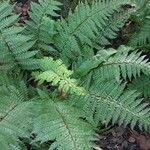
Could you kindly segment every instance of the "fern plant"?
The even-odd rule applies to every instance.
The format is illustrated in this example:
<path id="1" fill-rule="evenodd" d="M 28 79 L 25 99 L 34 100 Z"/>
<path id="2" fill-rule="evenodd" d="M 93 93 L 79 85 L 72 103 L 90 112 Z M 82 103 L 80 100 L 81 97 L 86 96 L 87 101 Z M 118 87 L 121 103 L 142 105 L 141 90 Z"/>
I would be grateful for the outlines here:
<path id="1" fill-rule="evenodd" d="M 130 123 L 131 128 L 134 128 L 137 123 L 141 129 L 143 128 L 147 130 L 149 130 L 149 118 L 150 120 L 149 113 L 149 108 L 147 108 L 147 104 L 141 104 L 142 99 L 137 97 L 140 95 L 136 91 L 132 90 L 126 90 L 125 88 L 125 84 L 118 83 L 113 80 L 109 80 L 99 79 L 94 81 L 92 86 L 89 89 L 86 95 L 81 97 L 71 97 L 70 100 L 73 105 L 77 105 L 77 107 L 82 108 L 84 111 L 85 116 L 89 122 L 91 122 L 94 126 L 98 125 L 99 121 L 104 121 L 107 125 L 111 120 L 113 124 L 117 121 L 121 126 L 122 124 L 125 126 Z"/>
<path id="2" fill-rule="evenodd" d="M 80 118 L 83 116 L 83 113 L 79 110 L 75 108 L 70 106 L 67 102 L 60 102 L 60 101 L 50 97 L 47 93 L 43 93 L 43 91 L 39 91 L 40 93 L 40 97 L 43 101 L 39 103 L 41 108 L 38 116 L 35 120 L 34 128 L 33 133 L 36 133 L 37 135 L 36 139 L 33 141 L 35 142 L 39 141 L 43 143 L 49 140 L 56 140 L 50 147 L 51 150 L 58 149 L 77 150 L 81 150 L 85 149 L 90 150 L 94 145 L 92 142 L 94 134 L 94 130 L 90 124 Z"/>
<path id="3" fill-rule="evenodd" d="M 1 101 L 0 110 L 0 144 L 1 148 L 6 150 L 15 149 L 21 149 L 22 143 L 21 145 L 22 141 L 18 138 L 29 138 L 30 136 L 31 125 L 32 121 L 33 114 L 33 103 L 28 95 L 28 90 L 24 82 L 22 81 L 19 80 L 21 79 L 14 78 L 15 80 L 14 84 L 9 84 L 12 82 L 3 82 L 3 83 L 0 87 L 0 97 Z M 8 79 L 4 81 L 9 81 L 9 78 L 5 76 L 5 80 L 6 78 Z"/>
<path id="4" fill-rule="evenodd" d="M 71 79 L 70 77 L 73 73 L 72 71 L 68 70 L 61 60 L 56 60 L 55 62 L 52 58 L 44 57 L 40 62 L 41 70 L 44 72 L 36 72 L 32 74 L 34 75 L 37 81 L 38 79 L 40 83 L 41 83 L 45 82 L 43 81 L 52 82 L 52 85 L 59 85 L 59 90 L 63 90 L 64 92 L 68 92 L 69 90 L 69 93 L 84 94 L 84 89 L 80 87 L 77 87 L 77 81 L 75 79 Z"/>
<path id="5" fill-rule="evenodd" d="M 4 70 L 8 70 L 12 68 L 19 67 L 25 69 L 31 70 L 33 69 L 37 69 L 38 67 L 36 60 L 34 58 L 37 52 L 36 50 L 32 51 L 29 51 L 30 49 L 33 45 L 35 41 L 32 41 L 30 37 L 24 35 L 20 33 L 22 33 L 24 29 L 23 27 L 19 27 L 14 24 L 16 24 L 18 19 L 18 15 L 11 15 L 13 8 L 13 7 L 8 4 L 8 2 L 4 3 L 3 2 L 0 6 L 0 48 L 1 54 L 0 59 L 1 69 Z"/>
<path id="6" fill-rule="evenodd" d="M 114 14 L 117 9 L 120 9 L 122 5 L 130 3 L 130 1 L 124 1 L 120 0 L 122 1 L 98 1 L 91 6 L 82 3 L 75 9 L 74 13 L 70 12 L 67 18 L 68 19 L 62 19 L 59 21 L 57 29 L 59 34 L 55 39 L 56 43 L 55 41 L 56 46 L 60 52 L 61 58 L 66 62 L 68 58 L 72 59 L 72 56 L 76 55 L 76 57 L 82 55 L 82 49 L 84 45 L 88 45 L 93 48 L 93 42 L 96 38 L 96 34 L 98 34 L 98 29 L 101 29 L 103 25 L 106 25 L 108 17 Z"/>
<path id="7" fill-rule="evenodd" d="M 139 92 L 143 95 L 144 95 L 145 98 L 149 98 L 150 96 L 150 90 L 149 85 L 150 87 L 149 81 L 150 83 L 149 76 L 145 75 L 143 75 L 141 76 L 136 79 L 135 79 L 130 83 L 128 87 L 129 87 L 129 89 L 133 90 L 137 90 Z"/>
<path id="8" fill-rule="evenodd" d="M 120 45 L 116 50 L 110 41 L 117 37 L 119 31 L 124 25 L 128 19 L 133 17 L 135 11 L 138 12 L 137 1 L 123 0 L 96 0 L 89 4 L 88 2 L 82 2 L 73 10 L 69 11 L 68 16 L 64 17 L 60 17 L 60 9 L 62 4 L 56 0 L 39 0 L 38 3 L 31 3 L 31 7 L 29 11 L 29 20 L 18 26 L 18 15 L 12 15 L 13 6 L 6 2 L 1 3 L 0 8 L 0 67 L 1 65 L 0 83 L 0 147 L 5 150 L 18 149 L 23 149 L 24 140 L 26 139 L 29 143 L 31 148 L 40 147 L 41 144 L 48 145 L 49 150 L 84 150 L 101 149 L 94 143 L 97 139 L 97 133 L 99 122 L 106 125 L 110 123 L 127 126 L 132 128 L 139 127 L 139 129 L 149 131 L 150 129 L 150 109 L 147 103 L 142 100 L 150 96 L 150 92 L 147 86 L 150 76 L 150 63 L 148 58 L 132 44 L 130 46 Z M 131 5 L 131 8 L 126 7 Z"/>
<path id="9" fill-rule="evenodd" d="M 130 48 L 121 46 L 118 50 L 118 51 L 115 56 L 110 58 L 110 59 L 97 69 L 98 72 L 94 75 L 97 75 L 98 73 L 98 77 L 100 75 L 104 78 L 111 78 L 112 76 L 116 77 L 117 80 L 119 80 L 121 75 L 125 80 L 128 78 L 131 80 L 132 77 L 137 78 L 135 77 L 140 76 L 141 72 L 148 75 L 150 74 L 150 65 L 148 61 L 145 57 L 146 56 L 140 56 L 141 54 L 141 52 L 130 52 L 130 55 L 129 52 Z M 121 53 L 120 49 L 123 50 Z"/>
<path id="10" fill-rule="evenodd" d="M 28 35 L 32 35 L 32 40 L 37 42 L 34 43 L 35 48 L 40 52 L 42 51 L 52 53 L 56 53 L 54 48 L 50 45 L 53 44 L 53 36 L 55 33 L 54 22 L 52 19 L 52 17 L 57 17 L 58 15 L 55 11 L 61 9 L 58 7 L 62 4 L 61 3 L 55 0 L 40 0 L 39 3 L 40 4 L 34 3 L 32 1 L 31 9 L 29 13 L 30 17 L 33 20 L 31 21 L 26 21 L 26 31 Z"/>
<path id="11" fill-rule="evenodd" d="M 135 22 L 136 25 L 134 33 L 131 37 L 129 43 L 129 45 L 136 47 L 136 46 L 141 48 L 145 48 L 145 50 L 149 50 L 150 48 L 150 27 L 149 29 L 150 23 L 150 1 L 148 0 L 136 0 L 137 10 L 135 14 L 133 14 L 131 19 Z"/>

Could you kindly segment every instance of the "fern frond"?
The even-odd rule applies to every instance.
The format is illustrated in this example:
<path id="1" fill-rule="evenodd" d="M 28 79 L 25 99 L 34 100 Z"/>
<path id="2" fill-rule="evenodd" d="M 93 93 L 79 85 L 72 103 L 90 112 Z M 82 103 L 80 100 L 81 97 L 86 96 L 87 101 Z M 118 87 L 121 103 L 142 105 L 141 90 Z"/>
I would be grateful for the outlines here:
<path id="1" fill-rule="evenodd" d="M 136 0 L 136 4 L 138 9 L 137 10 L 134 14 L 133 14 L 131 19 L 136 23 L 135 30 L 135 34 L 134 32 L 130 39 L 129 44 L 131 46 L 146 47 L 146 48 L 150 46 L 150 26 L 149 28 L 150 24 L 150 0 L 146 0 L 140 1 L 142 0 Z"/>
<path id="2" fill-rule="evenodd" d="M 21 85 L 23 84 L 21 81 L 20 87 L 16 88 L 15 86 L 11 85 L 4 86 L 0 86 L 0 145 L 1 149 L 7 150 L 14 149 L 21 149 L 19 137 L 24 138 L 29 138 L 30 134 L 29 130 L 30 130 L 31 121 L 32 115 L 32 111 L 33 103 L 28 101 L 26 101 L 30 99 L 26 97 L 26 91 L 24 91 L 25 87 Z"/>
<path id="3" fill-rule="evenodd" d="M 52 17 L 56 17 L 59 15 L 55 12 L 61 9 L 58 7 L 62 4 L 56 0 L 39 0 L 39 3 L 32 2 L 31 5 L 31 9 L 29 12 L 30 20 L 26 21 L 26 30 L 28 35 L 33 35 L 32 39 L 37 42 L 34 45 L 37 50 L 40 50 L 52 53 L 53 52 L 56 50 L 51 46 L 50 46 L 53 42 L 53 35 L 54 35 L 56 31 L 54 29 L 54 22 L 52 19 Z"/>
<path id="4" fill-rule="evenodd" d="M 1 69 L 0 74 L 1 72 L 0 77 L 0 86 L 5 85 L 5 86 L 10 85 L 15 85 L 19 84 L 22 79 L 21 76 L 22 78 L 22 76 L 19 70 L 18 71 L 16 68 L 15 73 L 11 71 L 7 72 L 9 71 L 3 71 L 5 70 L 2 71 Z M 18 76 L 19 73 L 20 76 Z"/>
<path id="5" fill-rule="evenodd" d="M 86 44 L 91 46 L 93 45 L 93 41 L 96 37 L 96 33 L 99 33 L 98 28 L 103 29 L 103 26 L 105 26 L 107 22 L 108 17 L 110 17 L 115 11 L 119 9 L 122 5 L 130 3 L 130 1 L 128 0 L 98 0 L 100 1 L 93 2 L 92 6 L 86 3 L 84 4 L 82 3 L 78 5 L 73 14 L 71 11 L 67 19 L 61 19 L 58 23 L 58 28 L 59 34 L 56 38 L 55 37 L 56 41 L 55 43 L 59 50 L 62 54 L 62 58 L 64 55 L 70 58 L 72 56 L 72 52 L 77 53 L 79 56 L 81 53 L 80 48 L 80 44 L 78 43 L 81 43 L 81 45 Z M 64 61 L 66 61 L 65 58 Z"/>
<path id="6" fill-rule="evenodd" d="M 75 102 L 71 102 L 76 104 L 85 111 L 85 115 L 86 119 L 95 125 L 98 125 L 99 121 L 101 121 L 107 123 L 112 122 L 113 124 L 115 123 L 119 123 L 119 125 L 123 124 L 125 126 L 129 124 L 130 124 L 131 128 L 134 128 L 136 124 L 137 125 L 142 129 L 149 130 L 150 128 L 150 110 L 147 106 L 147 104 L 144 104 L 140 102 L 143 100 L 138 98 L 139 94 L 134 91 L 126 90 L 125 89 L 125 85 L 119 84 L 114 81 L 114 80 L 110 80 L 98 79 L 100 80 L 93 84 L 85 97 L 81 96 L 82 97 L 74 97 L 69 100 Z"/>
<path id="7" fill-rule="evenodd" d="M 66 103 L 59 102 L 51 100 L 50 96 L 49 99 L 45 99 L 41 104 L 41 109 L 37 118 L 35 119 L 34 124 L 34 128 L 33 133 L 37 134 L 37 136 L 34 142 L 40 141 L 43 143 L 47 141 L 54 141 L 51 145 L 49 149 L 50 150 L 56 150 L 54 149 L 63 150 L 91 150 L 94 145 L 92 143 L 94 132 L 91 126 L 81 119 L 79 118 L 82 116 L 82 112 L 80 115 L 80 110 L 77 110 Z M 46 98 L 48 98 L 47 95 Z"/>
<path id="8" fill-rule="evenodd" d="M 5 70 L 16 67 L 16 66 L 20 66 L 24 69 L 33 69 L 38 68 L 36 60 L 34 59 L 33 58 L 37 51 L 28 51 L 33 45 L 34 43 L 30 38 L 22 34 L 23 29 L 24 28 L 15 26 L 16 21 L 17 23 L 18 17 L 17 15 L 13 16 L 11 16 L 11 12 L 13 8 L 6 1 L 0 8 L 0 49 L 1 53 L 0 58 L 0 64 L 1 64 L 0 68 Z"/>
<path id="9" fill-rule="evenodd" d="M 107 62 L 105 62 L 95 70 L 95 78 L 97 79 L 100 77 L 109 79 L 113 77 L 114 77 L 118 80 L 119 80 L 121 76 L 126 80 L 128 78 L 131 80 L 132 77 L 137 78 L 135 77 L 140 76 L 141 73 L 148 75 L 150 74 L 150 62 L 147 61 L 149 60 L 144 57 L 146 56 L 141 56 L 141 52 L 131 52 L 130 54 L 128 50 L 131 48 L 122 46 L 120 48 L 119 46 L 118 52 L 113 56 L 109 58 Z M 125 52 L 119 52 L 120 50 Z"/>
<path id="10" fill-rule="evenodd" d="M 129 18 L 131 14 L 132 11 L 125 11 L 121 10 L 120 12 L 116 12 L 111 16 L 110 16 L 106 22 L 105 26 L 104 24 L 103 27 L 99 29 L 99 32 L 94 42 L 99 45 L 102 46 L 110 45 L 110 43 L 111 45 L 110 40 L 116 38 L 118 34 L 117 33 L 121 28 L 122 27 L 123 27 Z"/>
<path id="11" fill-rule="evenodd" d="M 73 72 L 67 69 L 67 68 L 60 59 L 55 61 L 51 58 L 46 57 L 40 60 L 40 65 L 42 70 L 41 72 L 37 72 L 33 73 L 33 75 L 37 81 L 38 79 L 40 83 L 43 83 L 44 81 L 51 82 L 53 86 L 54 85 L 58 85 L 59 86 L 59 90 L 64 90 L 62 91 L 71 93 L 80 94 L 84 94 L 85 91 L 84 90 L 82 87 L 78 87 L 77 84 L 77 80 L 71 78 L 71 76 L 73 73 Z"/>
<path id="12" fill-rule="evenodd" d="M 146 98 L 150 97 L 150 77 L 145 75 L 142 76 L 138 78 L 133 80 L 128 86 L 129 89 L 132 90 L 136 90 L 144 95 L 145 99 Z"/>
<path id="13" fill-rule="evenodd" d="M 75 70 L 75 76 L 80 77 L 87 75 L 91 70 L 96 68 L 101 64 L 107 61 L 108 58 L 112 55 L 116 53 L 116 50 L 112 49 L 107 49 L 109 50 L 100 50 L 96 55 L 89 59 L 83 62 L 82 63 L 79 67 L 77 65 L 77 68 Z"/>
<path id="14" fill-rule="evenodd" d="M 149 17 L 147 17 L 144 21 L 144 23 L 139 27 L 141 28 L 138 28 L 136 32 L 135 32 L 131 38 L 130 42 L 129 40 L 129 45 L 131 46 L 135 46 L 133 47 L 138 46 L 143 46 L 141 47 L 148 45 L 146 44 L 150 43 L 150 14 Z"/>
<path id="15" fill-rule="evenodd" d="M 134 0 L 134 2 L 137 6 L 138 9 L 144 9 L 145 6 L 149 0 Z"/>

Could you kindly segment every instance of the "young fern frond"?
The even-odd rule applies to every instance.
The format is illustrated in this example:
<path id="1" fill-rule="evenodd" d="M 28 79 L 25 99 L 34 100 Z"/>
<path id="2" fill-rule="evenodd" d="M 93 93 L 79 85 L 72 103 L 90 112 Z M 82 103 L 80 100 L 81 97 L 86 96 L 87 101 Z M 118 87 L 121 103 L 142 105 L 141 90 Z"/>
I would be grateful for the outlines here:
<path id="1" fill-rule="evenodd" d="M 34 142 L 40 141 L 43 143 L 47 141 L 54 141 L 51 145 L 49 149 L 50 150 L 56 150 L 54 149 L 61 150 L 92 150 L 92 147 L 94 147 L 94 145 L 92 142 L 94 134 L 94 131 L 90 124 L 87 123 L 79 117 L 82 117 L 82 112 L 79 110 L 75 108 L 70 106 L 66 103 L 60 102 L 53 100 L 49 97 L 47 100 L 48 96 L 46 96 L 46 98 L 40 103 L 41 105 L 41 109 L 37 118 L 35 119 L 34 124 L 34 128 L 33 133 L 37 134 L 37 136 Z"/>
<path id="2" fill-rule="evenodd" d="M 82 3 L 77 6 L 73 14 L 71 11 L 68 16 L 67 19 L 61 19 L 58 23 L 58 27 L 57 27 L 59 32 L 58 36 L 55 39 L 55 44 L 58 48 L 61 53 L 62 58 L 65 62 L 68 56 L 70 59 L 72 56 L 72 52 L 77 53 L 79 56 L 81 53 L 79 42 L 81 45 L 86 44 L 92 46 L 97 34 L 98 34 L 99 30 L 97 29 L 103 29 L 103 26 L 105 26 L 107 22 L 108 17 L 110 16 L 122 6 L 122 5 L 127 4 L 131 1 L 128 0 L 101 0 L 94 2 L 90 7 L 90 5 L 86 3 Z"/>
<path id="3" fill-rule="evenodd" d="M 15 26 L 15 22 L 16 23 L 18 19 L 18 15 L 11 16 L 11 13 L 13 8 L 8 2 L 4 2 L 0 8 L 0 49 L 1 53 L 0 58 L 0 62 L 1 66 L 0 67 L 2 70 L 6 70 L 19 66 L 24 69 L 34 69 L 38 68 L 37 66 L 37 62 L 32 57 L 38 52 L 36 51 L 28 51 L 33 45 L 34 43 L 29 37 L 22 34 L 23 29 L 24 28 Z"/>
<path id="4" fill-rule="evenodd" d="M 83 109 L 85 113 L 85 116 L 89 122 L 93 123 L 93 125 L 97 125 L 100 121 L 104 122 L 108 124 L 110 121 L 114 124 L 115 123 L 119 123 L 119 125 L 123 124 L 125 126 L 129 124 L 130 124 L 131 128 L 134 128 L 136 124 L 137 125 L 142 129 L 149 130 L 150 128 L 150 110 L 147 106 L 147 104 L 141 104 L 142 99 L 138 98 L 139 94 L 134 91 L 131 91 L 125 90 L 125 85 L 122 85 L 110 80 L 98 79 L 100 80 L 93 84 L 90 89 L 85 96 L 76 97 L 74 96 L 70 99 L 71 103 L 76 103 L 79 107 Z"/>
<path id="5" fill-rule="evenodd" d="M 140 76 L 142 77 L 138 77 L 138 78 L 133 80 L 128 86 L 129 90 L 136 90 L 141 93 L 142 93 L 142 96 L 143 94 L 145 98 L 146 98 L 150 97 L 150 77 L 145 75 Z"/>
<path id="6" fill-rule="evenodd" d="M 55 61 L 55 60 L 52 59 L 54 58 L 50 58 L 46 57 L 42 59 L 41 58 L 40 63 L 39 62 L 42 71 L 41 72 L 37 72 L 33 73 L 33 75 L 37 81 L 38 79 L 40 84 L 44 82 L 44 81 L 51 82 L 53 86 L 54 85 L 55 85 L 59 86 L 59 90 L 63 90 L 65 93 L 70 92 L 68 93 L 82 94 L 80 95 L 84 94 L 85 91 L 84 90 L 82 87 L 78 87 L 77 82 L 77 80 L 71 78 L 71 76 L 73 73 L 74 72 L 67 69 L 67 68 L 60 59 Z"/>
<path id="7" fill-rule="evenodd" d="M 59 15 L 55 12 L 61 9 L 58 7 L 62 4 L 56 0 L 39 0 L 39 3 L 36 3 L 32 2 L 31 5 L 31 9 L 29 12 L 29 14 L 30 20 L 26 21 L 26 30 L 27 34 L 32 35 L 33 35 L 32 39 L 36 41 L 34 45 L 35 48 L 40 51 L 44 51 L 49 52 L 51 53 L 55 51 L 52 46 L 50 46 L 53 42 L 53 35 L 55 34 L 54 25 L 55 22 L 52 19 L 52 17 L 56 17 Z"/>
<path id="8" fill-rule="evenodd" d="M 122 46 L 118 49 L 118 51 L 115 55 L 109 58 L 107 62 L 105 62 L 95 70 L 95 78 L 98 79 L 101 75 L 101 77 L 109 79 L 112 78 L 112 77 L 117 79 L 118 80 L 119 80 L 121 76 L 126 80 L 128 78 L 131 80 L 132 77 L 137 78 L 135 77 L 140 76 L 141 73 L 143 73 L 147 75 L 150 75 L 150 62 L 147 61 L 149 60 L 144 57 L 146 56 L 141 56 L 141 52 L 131 52 L 130 54 L 128 50 L 131 48 Z M 120 50 L 123 52 L 119 52 Z"/>
<path id="9" fill-rule="evenodd" d="M 18 139 L 21 138 L 29 138 L 30 134 L 29 129 L 31 128 L 30 125 L 31 125 L 32 111 L 33 103 L 29 101 L 28 102 L 29 98 L 27 98 L 25 93 L 26 93 L 23 82 L 21 82 L 19 86 L 21 87 L 16 87 L 12 85 L 6 85 L 0 86 L 0 104 L 1 102 L 0 109 L 0 145 L 1 149 L 7 150 L 14 149 L 21 149 L 20 143 L 22 142 Z"/>

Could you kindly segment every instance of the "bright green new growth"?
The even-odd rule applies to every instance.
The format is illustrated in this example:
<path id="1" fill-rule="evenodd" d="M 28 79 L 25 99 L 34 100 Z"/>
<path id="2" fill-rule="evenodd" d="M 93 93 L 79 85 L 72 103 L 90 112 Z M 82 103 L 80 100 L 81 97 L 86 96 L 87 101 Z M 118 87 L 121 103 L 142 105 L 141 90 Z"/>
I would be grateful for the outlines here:
<path id="1" fill-rule="evenodd" d="M 85 93 L 84 88 L 80 87 L 77 86 L 77 82 L 76 80 L 71 78 L 71 76 L 73 73 L 73 71 L 68 70 L 61 60 L 58 60 L 54 61 L 53 58 L 50 58 L 46 57 L 39 61 L 41 62 L 39 63 L 42 71 L 41 72 L 37 72 L 33 73 L 33 76 L 35 76 L 35 79 L 40 81 L 39 82 L 41 85 L 44 81 L 51 82 L 53 86 L 56 85 L 58 85 L 60 90 L 64 91 L 65 93 L 69 92 L 69 93 L 73 94 L 73 93 L 81 95 Z"/>

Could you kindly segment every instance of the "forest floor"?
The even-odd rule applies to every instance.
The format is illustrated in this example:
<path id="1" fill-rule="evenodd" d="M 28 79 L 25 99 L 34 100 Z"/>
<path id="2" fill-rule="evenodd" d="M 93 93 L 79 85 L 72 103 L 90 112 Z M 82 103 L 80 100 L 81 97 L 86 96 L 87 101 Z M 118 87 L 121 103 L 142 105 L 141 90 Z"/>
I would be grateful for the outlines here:
<path id="1" fill-rule="evenodd" d="M 117 127 L 118 126 L 112 128 L 111 132 L 105 134 L 105 133 L 100 135 L 99 137 L 99 141 L 98 142 L 102 149 L 105 150 L 150 150 L 150 134 L 142 132 L 138 132 L 130 129 L 129 128 Z"/>
<path id="2" fill-rule="evenodd" d="M 119 126 L 115 126 L 111 128 L 112 129 L 103 133 L 99 134 L 99 141 L 97 141 L 97 144 L 104 150 L 150 150 L 150 133 L 148 133 L 137 131 L 132 130 L 128 128 L 118 127 Z M 18 0 L 16 4 L 15 11 L 16 12 L 21 14 L 20 18 L 20 22 L 24 22 L 23 21 L 28 19 L 28 15 L 27 11 L 29 7 L 29 1 L 27 0 Z M 120 37 L 115 41 L 120 41 Z M 11 0 L 14 2 L 16 2 L 16 0 Z"/>

